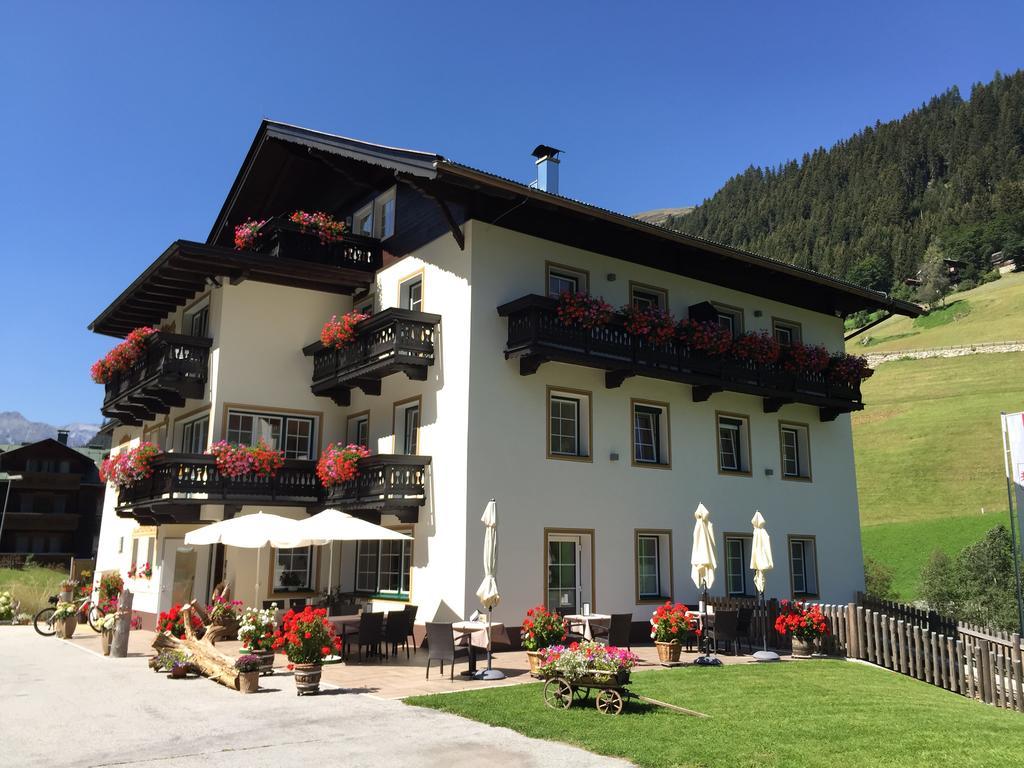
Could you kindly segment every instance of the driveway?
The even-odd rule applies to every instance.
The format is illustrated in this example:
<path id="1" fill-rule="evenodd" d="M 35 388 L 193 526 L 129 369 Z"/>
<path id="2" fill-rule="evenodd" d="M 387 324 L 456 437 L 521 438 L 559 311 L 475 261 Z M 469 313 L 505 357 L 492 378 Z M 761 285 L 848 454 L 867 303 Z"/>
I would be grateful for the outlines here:
<path id="1" fill-rule="evenodd" d="M 148 669 L 145 656 L 111 660 L 68 642 L 38 636 L 28 627 L 0 627 L 0 766 L 145 766 L 149 768 L 193 767 L 204 764 L 247 767 L 325 764 L 348 767 L 401 765 L 419 768 L 439 768 L 457 765 L 544 768 L 587 766 L 628 766 L 622 761 L 601 757 L 564 745 L 530 739 L 507 729 L 495 728 L 449 715 L 338 688 L 324 689 L 319 696 L 296 697 L 291 674 L 276 674 L 261 681 L 269 690 L 248 697 L 201 678 L 173 681 Z"/>

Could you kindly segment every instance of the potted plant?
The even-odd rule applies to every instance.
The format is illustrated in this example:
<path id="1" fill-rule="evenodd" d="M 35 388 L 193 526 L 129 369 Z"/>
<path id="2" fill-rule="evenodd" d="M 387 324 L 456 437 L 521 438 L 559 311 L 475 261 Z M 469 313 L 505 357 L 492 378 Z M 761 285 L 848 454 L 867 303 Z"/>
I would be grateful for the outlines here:
<path id="1" fill-rule="evenodd" d="M 650 344 L 661 345 L 673 340 L 676 335 L 676 323 L 672 315 L 669 311 L 656 307 L 639 307 L 631 304 L 622 307 L 619 314 L 623 317 L 626 332 L 631 336 L 646 339 Z"/>
<path id="2" fill-rule="evenodd" d="M 276 603 L 272 603 L 270 609 L 260 609 L 253 607 L 245 609 L 239 621 L 238 639 L 243 644 L 239 653 L 258 657 L 261 662 L 260 672 L 264 674 L 272 674 L 275 655 L 273 648 L 276 611 L 277 607 Z"/>
<path id="3" fill-rule="evenodd" d="M 801 601 L 782 600 L 780 604 L 780 612 L 775 622 L 775 630 L 783 635 L 789 634 L 792 639 L 792 656 L 800 658 L 806 658 L 812 655 L 818 642 L 824 636 L 828 634 L 828 627 L 825 619 L 818 605 L 805 606 Z"/>
<path id="4" fill-rule="evenodd" d="M 600 328 L 607 325 L 611 320 L 614 314 L 612 306 L 599 297 L 593 297 L 583 292 L 572 293 L 567 291 L 560 294 L 556 311 L 559 319 L 563 325 L 570 327 L 580 327 L 584 329 Z"/>
<path id="5" fill-rule="evenodd" d="M 349 444 L 343 447 L 339 444 L 330 443 L 321 455 L 317 462 L 316 471 L 318 477 L 325 488 L 330 488 L 354 479 L 359 476 L 358 465 L 359 460 L 370 456 L 370 450 L 364 446 L 353 444 Z"/>
<path id="6" fill-rule="evenodd" d="M 281 627 L 275 631 L 272 647 L 276 650 L 283 650 L 289 661 L 289 669 L 294 670 L 297 695 L 316 693 L 319 689 L 323 658 L 335 651 L 340 653 L 342 646 L 341 638 L 335 636 L 333 625 L 326 619 L 327 609 L 317 609 L 307 606 L 300 612 L 289 610 L 282 619 Z"/>
<path id="7" fill-rule="evenodd" d="M 64 639 L 69 639 L 73 637 L 77 624 L 77 619 L 78 607 L 75 602 L 61 601 L 57 604 L 53 617 L 54 626 L 57 636 Z"/>
<path id="8" fill-rule="evenodd" d="M 221 440 L 211 446 L 209 453 L 214 456 L 217 470 L 223 477 L 234 479 L 248 475 L 252 475 L 259 478 L 273 478 L 284 465 L 284 451 L 271 449 L 261 437 L 256 446 L 238 445 Z"/>
<path id="9" fill-rule="evenodd" d="M 125 339 L 92 365 L 90 371 L 91 377 L 95 383 L 106 384 L 110 382 L 115 375 L 127 372 L 144 354 L 150 338 L 159 331 L 153 327 L 140 327 L 132 330 Z"/>
<path id="10" fill-rule="evenodd" d="M 149 660 L 149 665 L 156 673 L 168 672 L 172 672 L 173 668 L 176 663 L 180 665 L 188 661 L 189 655 L 183 650 L 166 649 L 161 651 Z"/>
<path id="11" fill-rule="evenodd" d="M 101 632 L 101 642 L 102 652 L 104 656 L 109 656 L 116 620 L 116 613 L 112 611 L 103 616 L 99 624 Z"/>
<path id="12" fill-rule="evenodd" d="M 650 621 L 651 627 L 650 637 L 654 640 L 660 662 L 678 662 L 681 654 L 682 640 L 690 627 L 690 622 L 685 605 L 668 601 L 663 605 L 658 607 L 654 612 Z"/>
<path id="13" fill-rule="evenodd" d="M 527 651 L 531 674 L 537 674 L 540 666 L 540 650 L 553 644 L 564 642 L 567 637 L 567 628 L 564 618 L 556 612 L 548 611 L 544 605 L 538 605 L 528 610 L 521 628 L 521 639 L 522 645 Z"/>
<path id="14" fill-rule="evenodd" d="M 9 591 L 0 591 L 0 621 L 13 621 L 19 605 L 15 603 L 11 594 Z"/>
<path id="15" fill-rule="evenodd" d="M 262 227 L 267 223 L 267 219 L 261 220 L 249 219 L 244 222 L 235 226 L 234 233 L 234 246 L 236 250 L 253 250 L 256 243 L 262 236 Z"/>
<path id="16" fill-rule="evenodd" d="M 153 476 L 152 463 L 155 457 L 161 452 L 159 447 L 151 442 L 142 442 L 138 446 L 122 450 L 117 454 L 106 459 L 102 462 L 99 473 L 101 481 L 113 484 L 119 491 L 141 480 Z M 129 579 L 133 574 L 129 572 Z"/>
<path id="17" fill-rule="evenodd" d="M 292 213 L 288 220 L 298 225 L 303 233 L 312 233 L 317 235 L 323 245 L 343 241 L 347 226 L 345 222 L 337 220 L 329 214 L 321 211 L 311 213 L 299 210 Z"/>
<path id="18" fill-rule="evenodd" d="M 356 311 L 352 311 L 340 316 L 334 315 L 321 327 L 320 340 L 324 347 L 338 350 L 346 348 L 355 342 L 358 334 L 357 327 L 360 322 L 367 319 L 368 315 Z"/>
<path id="19" fill-rule="evenodd" d="M 239 671 L 238 684 L 238 690 L 244 694 L 256 692 L 259 688 L 259 679 L 262 662 L 259 656 L 251 654 L 247 654 L 239 657 L 235 662 L 234 666 Z"/>
<path id="20" fill-rule="evenodd" d="M 539 674 L 543 677 L 561 677 L 574 684 L 588 681 L 603 684 L 614 683 L 624 685 L 629 682 L 630 672 L 639 662 L 639 657 L 628 650 L 591 641 L 581 643 L 573 642 L 569 646 L 553 645 L 541 650 Z"/>

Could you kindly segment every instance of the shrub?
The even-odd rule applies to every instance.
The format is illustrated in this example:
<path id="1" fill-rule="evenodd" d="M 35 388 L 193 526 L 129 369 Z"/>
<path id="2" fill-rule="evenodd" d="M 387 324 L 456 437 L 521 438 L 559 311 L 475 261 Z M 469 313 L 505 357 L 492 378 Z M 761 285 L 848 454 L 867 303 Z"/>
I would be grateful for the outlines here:
<path id="1" fill-rule="evenodd" d="M 897 596 L 893 587 L 894 573 L 892 569 L 875 560 L 869 556 L 864 556 L 865 593 L 869 596 L 881 600 L 894 600 Z"/>

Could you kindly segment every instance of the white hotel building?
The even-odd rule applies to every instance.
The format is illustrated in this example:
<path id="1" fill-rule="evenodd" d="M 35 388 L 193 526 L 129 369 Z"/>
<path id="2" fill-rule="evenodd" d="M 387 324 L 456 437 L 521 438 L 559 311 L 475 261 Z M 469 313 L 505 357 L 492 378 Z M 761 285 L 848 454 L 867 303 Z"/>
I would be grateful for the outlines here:
<path id="1" fill-rule="evenodd" d="M 500 521 L 499 585 L 503 599 L 494 616 L 512 626 L 535 604 L 632 614 L 639 623 L 663 600 L 697 601 L 688 566 L 694 508 L 702 501 L 712 511 L 721 561 L 713 594 L 754 594 L 747 565 L 751 516 L 759 508 L 773 537 L 777 567 L 768 580 L 768 596 L 848 601 L 863 583 L 850 412 L 863 407 L 858 390 L 690 356 L 682 348 L 654 349 L 613 330 L 592 335 L 559 324 L 553 296 L 566 289 L 587 291 L 616 305 L 652 301 L 682 316 L 717 318 L 736 332 L 758 330 L 842 350 L 844 316 L 865 308 L 914 315 L 919 308 L 823 275 L 681 234 L 557 195 L 557 155 L 538 147 L 539 184 L 527 186 L 458 164 L 435 154 L 390 148 L 273 122 L 263 122 L 205 244 L 177 240 L 105 309 L 89 328 L 116 338 L 143 324 L 161 328 L 136 368 L 106 385 L 103 413 L 115 420 L 114 451 L 146 439 L 162 447 L 151 479 L 106 496 L 96 571 L 152 562 L 152 578 L 134 580 L 135 606 L 148 625 L 174 602 L 207 598 L 213 584 L 225 579 L 245 602 L 310 600 L 332 584 L 376 605 L 411 602 L 419 606 L 418 622 L 463 618 L 478 608 L 484 505 L 497 498 Z M 300 518 L 329 506 L 411 533 L 412 542 L 337 543 L 330 575 L 328 548 L 263 551 L 259 575 L 255 550 L 184 546 L 186 531 L 226 517 L 263 511 Z M 216 441 L 255 442 L 261 437 L 287 453 L 286 465 L 274 480 L 226 480 L 205 452 Z M 357 481 L 327 494 L 315 478 L 315 459 L 328 442 L 362 441 L 373 450 Z M 325 211 L 352 224 L 344 243 L 326 246 L 283 220 L 294 210 Z M 352 347 L 338 353 L 315 344 L 324 321 L 355 308 L 372 313 Z M 272 219 L 256 252 L 233 249 L 233 226 L 249 218 Z"/>

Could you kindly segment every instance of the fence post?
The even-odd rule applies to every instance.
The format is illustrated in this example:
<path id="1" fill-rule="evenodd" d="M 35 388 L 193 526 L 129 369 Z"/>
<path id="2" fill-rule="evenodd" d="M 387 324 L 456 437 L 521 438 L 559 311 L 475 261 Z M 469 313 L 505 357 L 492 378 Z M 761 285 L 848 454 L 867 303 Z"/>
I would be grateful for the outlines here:
<path id="1" fill-rule="evenodd" d="M 846 656 L 849 658 L 860 658 L 859 641 L 858 634 L 856 630 L 856 608 L 855 603 L 847 603 L 846 610 Z"/>
<path id="2" fill-rule="evenodd" d="M 873 639 L 874 663 L 878 665 L 883 666 L 881 619 L 881 615 L 876 611 L 872 611 L 872 629 Z"/>
<path id="3" fill-rule="evenodd" d="M 959 693 L 959 675 L 958 671 L 957 658 L 954 652 L 954 638 L 946 637 L 946 652 L 949 684 L 948 689 L 955 693 Z"/>
<path id="4" fill-rule="evenodd" d="M 1020 638 L 1019 634 L 1015 633 L 1011 636 L 1011 645 L 1010 649 L 1013 678 L 1012 690 L 1013 708 L 1018 711 L 1024 710 L 1024 688 L 1022 688 L 1022 668 L 1020 642 Z"/>
<path id="5" fill-rule="evenodd" d="M 979 678 L 979 686 L 981 697 L 981 701 L 985 703 L 990 703 L 991 683 L 991 672 L 989 664 L 989 650 L 987 641 L 981 641 L 979 644 L 979 659 L 980 663 Z"/>
<path id="6" fill-rule="evenodd" d="M 906 634 L 906 622 L 902 619 L 897 622 L 896 631 L 897 629 L 897 640 L 899 663 L 898 670 L 903 674 L 907 674 L 908 670 L 907 659 Z"/>
<path id="7" fill-rule="evenodd" d="M 919 680 L 923 680 L 924 676 L 921 657 L 921 629 L 919 625 L 915 624 L 912 628 L 912 647 L 913 651 L 912 662 L 912 673 L 915 678 Z"/>
<path id="8" fill-rule="evenodd" d="M 866 660 L 869 658 L 868 653 L 868 634 L 865 628 L 865 610 L 861 605 L 856 605 L 855 623 L 858 651 L 858 658 Z"/>
<path id="9" fill-rule="evenodd" d="M 961 655 L 964 660 L 966 687 L 969 698 L 974 699 L 976 692 L 976 679 L 975 677 L 976 667 L 974 655 L 975 646 L 973 640 L 968 638 L 968 636 L 964 636 L 963 644 L 966 652 Z"/>

